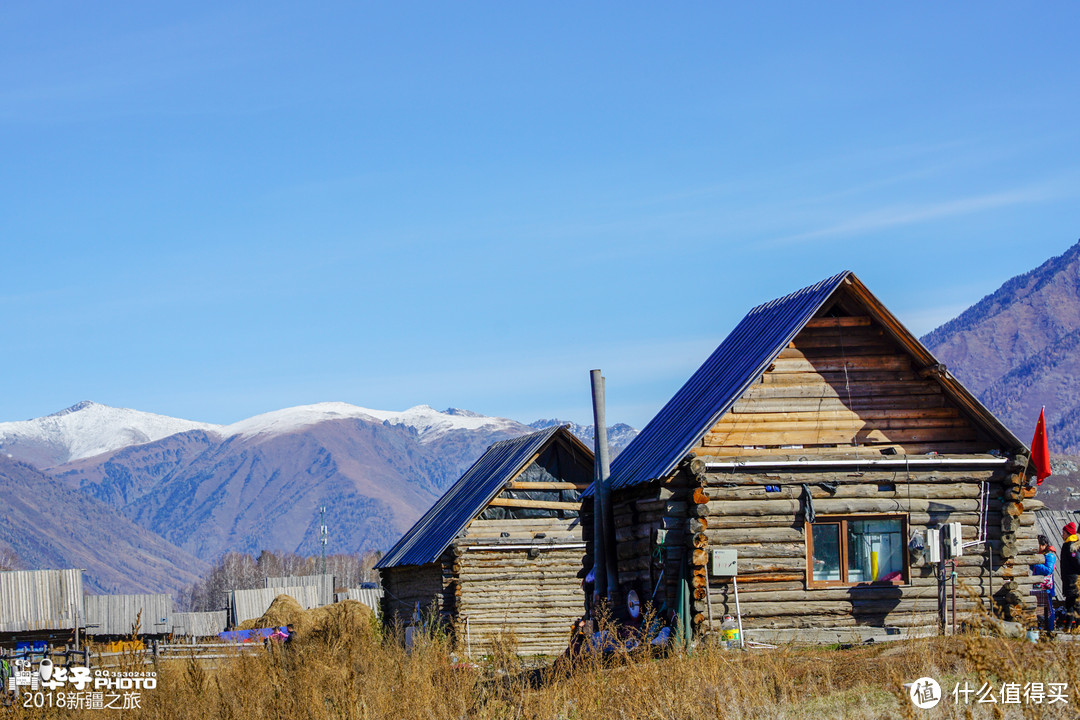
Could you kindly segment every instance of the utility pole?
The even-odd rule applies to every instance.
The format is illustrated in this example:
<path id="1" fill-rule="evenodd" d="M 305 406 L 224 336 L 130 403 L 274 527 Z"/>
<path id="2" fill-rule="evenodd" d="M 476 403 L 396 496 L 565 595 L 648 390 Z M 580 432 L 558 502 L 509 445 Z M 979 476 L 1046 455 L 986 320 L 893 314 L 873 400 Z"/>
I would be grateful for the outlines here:
<path id="1" fill-rule="evenodd" d="M 324 517 L 325 515 L 325 506 L 320 506 L 320 522 L 321 544 L 321 573 L 325 575 L 326 571 L 326 560 L 327 530 Z"/>

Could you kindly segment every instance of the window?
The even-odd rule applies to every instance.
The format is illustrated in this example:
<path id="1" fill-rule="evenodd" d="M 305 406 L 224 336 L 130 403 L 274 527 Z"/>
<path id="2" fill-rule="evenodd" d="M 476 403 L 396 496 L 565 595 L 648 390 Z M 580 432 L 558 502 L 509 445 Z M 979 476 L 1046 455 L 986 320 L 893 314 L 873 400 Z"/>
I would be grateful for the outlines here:
<path id="1" fill-rule="evenodd" d="M 901 584 L 907 581 L 906 544 L 906 517 L 897 515 L 818 517 L 808 530 L 808 584 L 815 587 L 853 585 L 863 583 L 884 583 Z"/>

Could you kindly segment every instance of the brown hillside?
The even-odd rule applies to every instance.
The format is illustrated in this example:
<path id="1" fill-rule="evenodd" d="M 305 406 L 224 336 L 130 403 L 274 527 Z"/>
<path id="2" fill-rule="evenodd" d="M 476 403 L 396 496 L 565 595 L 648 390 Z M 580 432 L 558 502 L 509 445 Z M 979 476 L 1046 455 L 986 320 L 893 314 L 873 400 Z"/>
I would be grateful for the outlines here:
<path id="1" fill-rule="evenodd" d="M 1022 440 L 1030 440 L 1041 406 L 1046 405 L 1052 449 L 1059 452 L 1080 453 L 1080 325 L 1080 243 L 1031 271 L 1010 279 L 993 293 L 922 339 L 925 345 Z"/>

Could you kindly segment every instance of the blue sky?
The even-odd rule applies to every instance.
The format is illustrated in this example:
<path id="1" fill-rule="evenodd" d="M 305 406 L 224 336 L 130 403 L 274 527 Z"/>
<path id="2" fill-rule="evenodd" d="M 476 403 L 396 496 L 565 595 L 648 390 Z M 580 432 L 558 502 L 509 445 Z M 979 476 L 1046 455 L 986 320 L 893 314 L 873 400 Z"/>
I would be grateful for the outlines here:
<path id="1" fill-rule="evenodd" d="M 0 421 L 38 417 L 83 399 L 212 422 L 227 422 L 287 406 L 335 399 L 383 409 L 455 406 L 526 421 L 542 417 L 589 420 L 588 370 L 600 366 L 608 379 L 608 418 L 643 426 L 751 306 L 849 268 L 920 335 L 1080 239 L 1080 74 L 1075 38 L 1080 9 L 1075 3 L 957 3 L 926 5 L 788 3 L 765 6 L 633 3 L 222 3 L 150 4 L 9 3 L 0 8 L 0 232 L 4 262 L 0 304 L 5 333 Z"/>

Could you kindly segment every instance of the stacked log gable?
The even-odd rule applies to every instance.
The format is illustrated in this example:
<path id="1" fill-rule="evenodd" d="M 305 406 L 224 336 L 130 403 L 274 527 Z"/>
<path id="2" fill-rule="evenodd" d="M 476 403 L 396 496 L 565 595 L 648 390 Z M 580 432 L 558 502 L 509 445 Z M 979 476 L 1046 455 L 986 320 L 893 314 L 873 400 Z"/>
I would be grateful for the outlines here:
<path id="1" fill-rule="evenodd" d="M 378 564 L 384 588 L 383 611 L 389 621 L 410 624 L 435 621 L 441 623 L 465 650 L 483 651 L 498 634 L 512 633 L 521 654 L 554 654 L 566 649 L 571 624 L 582 614 L 585 605 L 578 574 L 584 552 L 579 494 L 588 487 L 593 471 L 593 453 L 563 426 L 493 445 Z"/>
<path id="2" fill-rule="evenodd" d="M 844 452 L 878 455 L 883 451 L 915 455 L 929 452 L 962 454 L 1009 450 L 967 414 L 938 379 L 944 370 L 909 351 L 913 338 L 899 339 L 890 332 L 877 314 L 845 284 L 838 288 L 828 306 L 818 311 L 779 353 L 767 369 L 708 431 L 692 452 L 705 456 L 738 456 L 748 454 L 789 454 L 794 445 L 801 455 Z"/>
<path id="3" fill-rule="evenodd" d="M 717 630 L 724 616 L 737 614 L 732 578 L 709 577 L 710 551 L 721 548 L 738 551 L 739 608 L 747 638 L 848 640 L 883 634 L 938 631 L 937 568 L 909 547 L 946 522 L 960 522 L 967 547 L 955 570 L 962 586 L 957 603 L 959 615 L 993 598 L 997 610 L 1013 618 L 1030 609 L 1028 563 L 1037 560 L 1033 511 L 1042 503 L 1022 497 L 1027 480 L 1027 448 L 969 394 L 851 273 L 843 274 L 755 309 L 613 464 L 612 488 L 620 594 L 632 589 L 661 608 L 677 609 L 680 585 L 691 596 L 690 611 L 697 633 Z"/>

